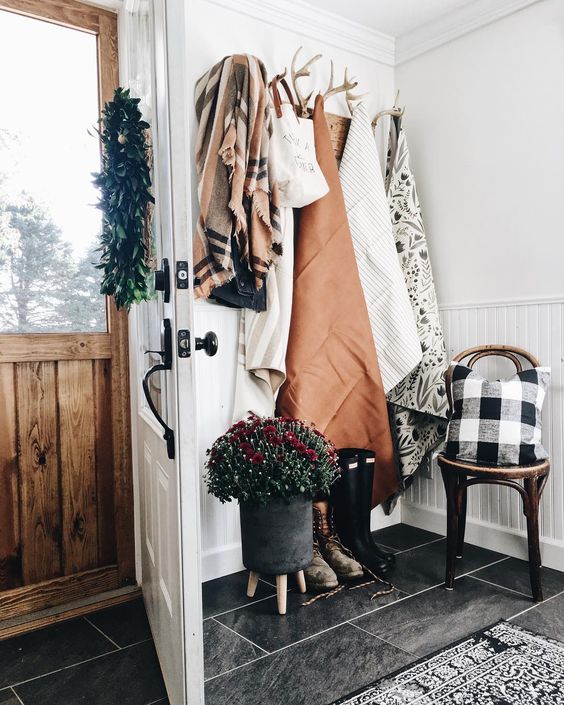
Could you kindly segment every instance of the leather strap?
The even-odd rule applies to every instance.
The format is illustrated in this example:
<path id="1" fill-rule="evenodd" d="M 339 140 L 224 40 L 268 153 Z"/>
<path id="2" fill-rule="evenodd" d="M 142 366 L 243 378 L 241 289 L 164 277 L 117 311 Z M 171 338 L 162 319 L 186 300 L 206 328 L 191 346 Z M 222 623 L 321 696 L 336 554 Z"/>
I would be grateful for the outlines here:
<path id="1" fill-rule="evenodd" d="M 294 114 L 298 117 L 297 109 L 294 100 L 293 95 L 283 74 L 277 75 L 272 79 L 270 86 L 272 91 L 273 102 L 277 118 L 282 118 L 282 103 L 278 86 L 279 82 L 281 84 L 288 98 L 289 102 L 292 107 Z"/>

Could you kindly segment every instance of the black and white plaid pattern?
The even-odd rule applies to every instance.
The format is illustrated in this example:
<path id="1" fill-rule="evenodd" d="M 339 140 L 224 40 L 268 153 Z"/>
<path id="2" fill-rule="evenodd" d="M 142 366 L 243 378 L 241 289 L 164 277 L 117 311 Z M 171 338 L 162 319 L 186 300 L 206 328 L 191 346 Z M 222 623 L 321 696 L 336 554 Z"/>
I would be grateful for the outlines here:
<path id="1" fill-rule="evenodd" d="M 453 413 L 449 424 L 445 453 L 447 457 L 464 461 L 493 466 L 524 465 L 536 463 L 548 457 L 541 443 L 541 410 L 550 378 L 550 368 L 542 367 L 525 370 L 516 374 L 508 380 L 488 381 L 468 367 L 459 363 L 452 363 L 452 385 Z"/>

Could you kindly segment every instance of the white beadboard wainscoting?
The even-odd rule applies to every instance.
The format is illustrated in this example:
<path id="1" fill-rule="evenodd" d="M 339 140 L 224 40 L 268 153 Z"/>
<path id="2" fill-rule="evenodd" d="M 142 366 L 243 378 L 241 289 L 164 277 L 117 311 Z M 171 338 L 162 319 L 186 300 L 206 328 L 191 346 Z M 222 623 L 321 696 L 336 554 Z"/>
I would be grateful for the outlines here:
<path id="1" fill-rule="evenodd" d="M 208 330 L 217 332 L 219 344 L 217 356 L 210 358 L 200 352 L 196 357 L 197 419 L 199 457 L 201 477 L 201 526 L 202 548 L 202 577 L 204 581 L 230 574 L 242 568 L 238 504 L 234 502 L 222 504 L 214 497 L 209 495 L 203 481 L 206 450 L 230 425 L 233 406 L 239 323 L 239 311 L 204 302 L 195 303 L 195 335 L 202 337 Z M 372 529 L 382 528 L 400 522 L 400 508 L 398 505 L 391 516 L 385 516 L 380 507 L 372 513 Z"/>
<path id="2" fill-rule="evenodd" d="M 543 565 L 564 570 L 564 484 L 563 480 L 564 396 L 564 297 L 550 300 L 507 302 L 462 306 L 442 306 L 441 311 L 448 355 L 452 357 L 464 349 L 475 345 L 500 343 L 518 346 L 534 354 L 542 364 L 552 368 L 551 387 L 545 404 L 543 418 L 543 442 L 551 459 L 551 473 L 543 495 L 541 517 L 541 532 Z M 509 488 L 484 485 L 470 488 L 468 498 L 467 541 L 521 558 L 527 557 L 526 523 L 519 494 Z M 445 533 L 445 495 L 439 467 L 434 463 L 431 478 L 419 475 L 402 500 L 402 521 L 425 529 Z M 514 368 L 507 360 L 479 362 L 477 370 L 492 379 L 511 373 Z"/>

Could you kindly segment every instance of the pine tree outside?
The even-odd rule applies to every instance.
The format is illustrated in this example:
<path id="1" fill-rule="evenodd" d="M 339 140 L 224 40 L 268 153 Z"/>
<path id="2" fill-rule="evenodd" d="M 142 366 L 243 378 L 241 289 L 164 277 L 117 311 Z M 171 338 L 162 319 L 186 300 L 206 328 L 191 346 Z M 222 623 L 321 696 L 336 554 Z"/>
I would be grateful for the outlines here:
<path id="1" fill-rule="evenodd" d="M 5 65 L 17 62 L 19 72 L 6 72 L 4 94 L 11 98 L 0 102 L 0 333 L 47 333 L 102 332 L 107 330 L 105 297 L 99 293 L 101 274 L 94 266 L 100 259 L 97 250 L 102 215 L 95 207 L 99 195 L 92 184 L 92 172 L 99 170 L 99 143 L 94 131 L 98 115 L 98 86 L 96 41 L 93 35 L 0 10 L 0 61 Z"/>

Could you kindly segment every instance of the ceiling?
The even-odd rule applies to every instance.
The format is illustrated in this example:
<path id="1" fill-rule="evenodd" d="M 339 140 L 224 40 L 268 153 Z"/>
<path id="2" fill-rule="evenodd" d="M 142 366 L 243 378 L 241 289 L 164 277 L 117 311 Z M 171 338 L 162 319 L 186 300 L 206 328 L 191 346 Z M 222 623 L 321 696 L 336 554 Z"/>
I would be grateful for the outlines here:
<path id="1" fill-rule="evenodd" d="M 454 10 L 466 5 L 472 4 L 472 0 L 306 0 L 308 4 L 344 17 L 367 27 L 396 37 L 401 36 L 427 23 L 432 22 Z"/>

